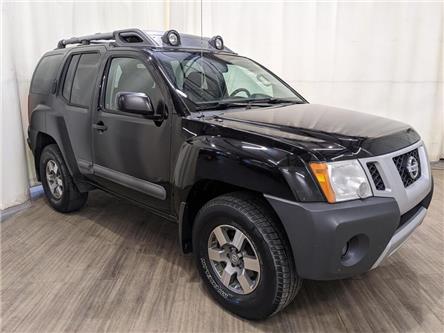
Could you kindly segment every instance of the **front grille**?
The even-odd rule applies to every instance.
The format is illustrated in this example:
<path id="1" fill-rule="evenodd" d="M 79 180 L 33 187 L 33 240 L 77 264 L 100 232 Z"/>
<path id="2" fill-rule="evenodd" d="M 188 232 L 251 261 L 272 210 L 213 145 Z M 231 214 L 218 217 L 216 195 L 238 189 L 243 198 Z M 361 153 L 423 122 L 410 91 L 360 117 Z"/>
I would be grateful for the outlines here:
<path id="1" fill-rule="evenodd" d="M 418 149 L 415 149 L 411 151 L 402 155 L 397 156 L 393 158 L 393 160 L 400 175 L 403 183 L 405 187 L 408 187 L 421 177 L 421 167 Z M 411 157 L 412 157 L 416 160 L 418 168 L 417 176 L 413 178 L 407 166 L 408 162 Z"/>
<path id="2" fill-rule="evenodd" d="M 381 191 L 385 190 L 385 185 L 383 180 L 376 166 L 376 163 L 372 162 L 368 162 L 370 163 L 367 163 L 367 166 L 372 178 L 376 189 Z"/>

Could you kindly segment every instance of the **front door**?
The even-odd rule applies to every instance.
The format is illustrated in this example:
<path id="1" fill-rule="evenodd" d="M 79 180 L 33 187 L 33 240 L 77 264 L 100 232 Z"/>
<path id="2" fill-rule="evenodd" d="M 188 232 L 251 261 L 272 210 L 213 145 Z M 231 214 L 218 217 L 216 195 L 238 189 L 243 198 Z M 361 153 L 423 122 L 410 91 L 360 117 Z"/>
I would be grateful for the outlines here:
<path id="1" fill-rule="evenodd" d="M 170 118 L 166 116 L 161 120 L 146 119 L 143 115 L 133 114 L 120 111 L 117 106 L 116 96 L 120 92 L 144 93 L 151 99 L 154 109 L 166 113 L 166 98 L 168 93 L 159 75 L 148 61 L 138 53 L 120 52 L 110 52 L 104 71 L 101 96 L 98 109 L 93 120 L 93 170 L 96 181 L 104 187 L 116 193 L 161 211 L 168 212 L 169 208 L 170 146 L 170 137 L 171 133 Z"/>

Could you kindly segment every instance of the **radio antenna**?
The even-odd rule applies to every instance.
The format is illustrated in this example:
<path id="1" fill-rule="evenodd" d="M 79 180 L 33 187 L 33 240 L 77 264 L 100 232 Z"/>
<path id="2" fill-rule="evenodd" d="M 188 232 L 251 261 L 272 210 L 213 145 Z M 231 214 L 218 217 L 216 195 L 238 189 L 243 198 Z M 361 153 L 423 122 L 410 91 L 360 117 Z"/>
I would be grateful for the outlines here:
<path id="1" fill-rule="evenodd" d="M 203 56 L 203 0 L 200 0 L 200 28 L 201 46 L 201 66 L 202 70 L 201 79 L 201 86 L 200 88 L 201 96 L 204 96 L 202 95 L 202 91 L 204 80 L 204 75 Z"/>
<path id="2" fill-rule="evenodd" d="M 203 0 L 201 0 L 200 3 L 200 25 L 201 45 L 201 49 L 203 52 Z"/>

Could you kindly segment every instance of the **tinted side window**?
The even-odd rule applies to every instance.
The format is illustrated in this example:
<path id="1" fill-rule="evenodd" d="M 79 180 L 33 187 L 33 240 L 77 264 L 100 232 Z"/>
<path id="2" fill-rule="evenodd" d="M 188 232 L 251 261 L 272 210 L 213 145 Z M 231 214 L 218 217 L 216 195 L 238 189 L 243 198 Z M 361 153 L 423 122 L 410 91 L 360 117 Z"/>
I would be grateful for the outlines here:
<path id="1" fill-rule="evenodd" d="M 78 61 L 80 57 L 80 55 L 74 55 L 71 59 L 68 69 L 66 73 L 65 80 L 63 88 L 63 92 L 62 94 L 65 99 L 69 101 L 71 97 L 71 92 L 73 80 L 74 75 Z"/>
<path id="2" fill-rule="evenodd" d="M 31 85 L 30 93 L 41 94 L 49 94 L 51 89 L 52 82 L 54 81 L 58 69 L 61 63 L 63 55 L 61 53 L 56 55 L 51 55 L 43 57 L 39 63 L 34 73 L 33 79 Z"/>
<path id="3" fill-rule="evenodd" d="M 98 71 L 98 67 L 100 59 L 100 54 L 95 53 L 93 54 L 82 54 L 78 63 L 71 90 L 71 97 L 70 99 L 71 103 L 86 107 L 90 106 L 91 97 L 93 93 Z"/>
<path id="4" fill-rule="evenodd" d="M 145 93 L 152 101 L 154 108 L 157 107 L 161 99 L 160 90 L 149 71 L 142 61 L 134 58 L 113 58 L 109 70 L 106 87 L 105 102 L 105 108 L 109 110 L 117 110 L 117 106 L 116 97 L 119 92 L 128 92 Z"/>

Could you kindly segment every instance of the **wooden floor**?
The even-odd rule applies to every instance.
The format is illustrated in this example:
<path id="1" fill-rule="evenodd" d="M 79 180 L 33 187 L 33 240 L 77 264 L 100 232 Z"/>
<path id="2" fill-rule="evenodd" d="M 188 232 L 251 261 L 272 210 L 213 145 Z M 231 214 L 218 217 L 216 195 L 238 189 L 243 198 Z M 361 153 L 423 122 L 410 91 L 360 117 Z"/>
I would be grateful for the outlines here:
<path id="1" fill-rule="evenodd" d="M 212 301 L 199 279 L 192 258 L 180 255 L 177 243 L 177 226 L 162 220 L 141 209 L 97 191 L 91 194 L 87 207 L 75 214 L 62 215 L 49 208 L 42 197 L 33 202 L 31 207 L 1 223 L 1 332 L 55 332 L 68 331 L 91 332 L 101 331 L 118 332 L 142 331 L 151 332 L 247 332 L 368 331 L 411 331 L 444 332 L 444 170 L 435 170 L 435 195 L 426 220 L 408 242 L 379 268 L 356 278 L 339 281 L 325 282 L 306 281 L 298 297 L 286 310 L 266 321 L 250 322 L 229 314 Z"/>

